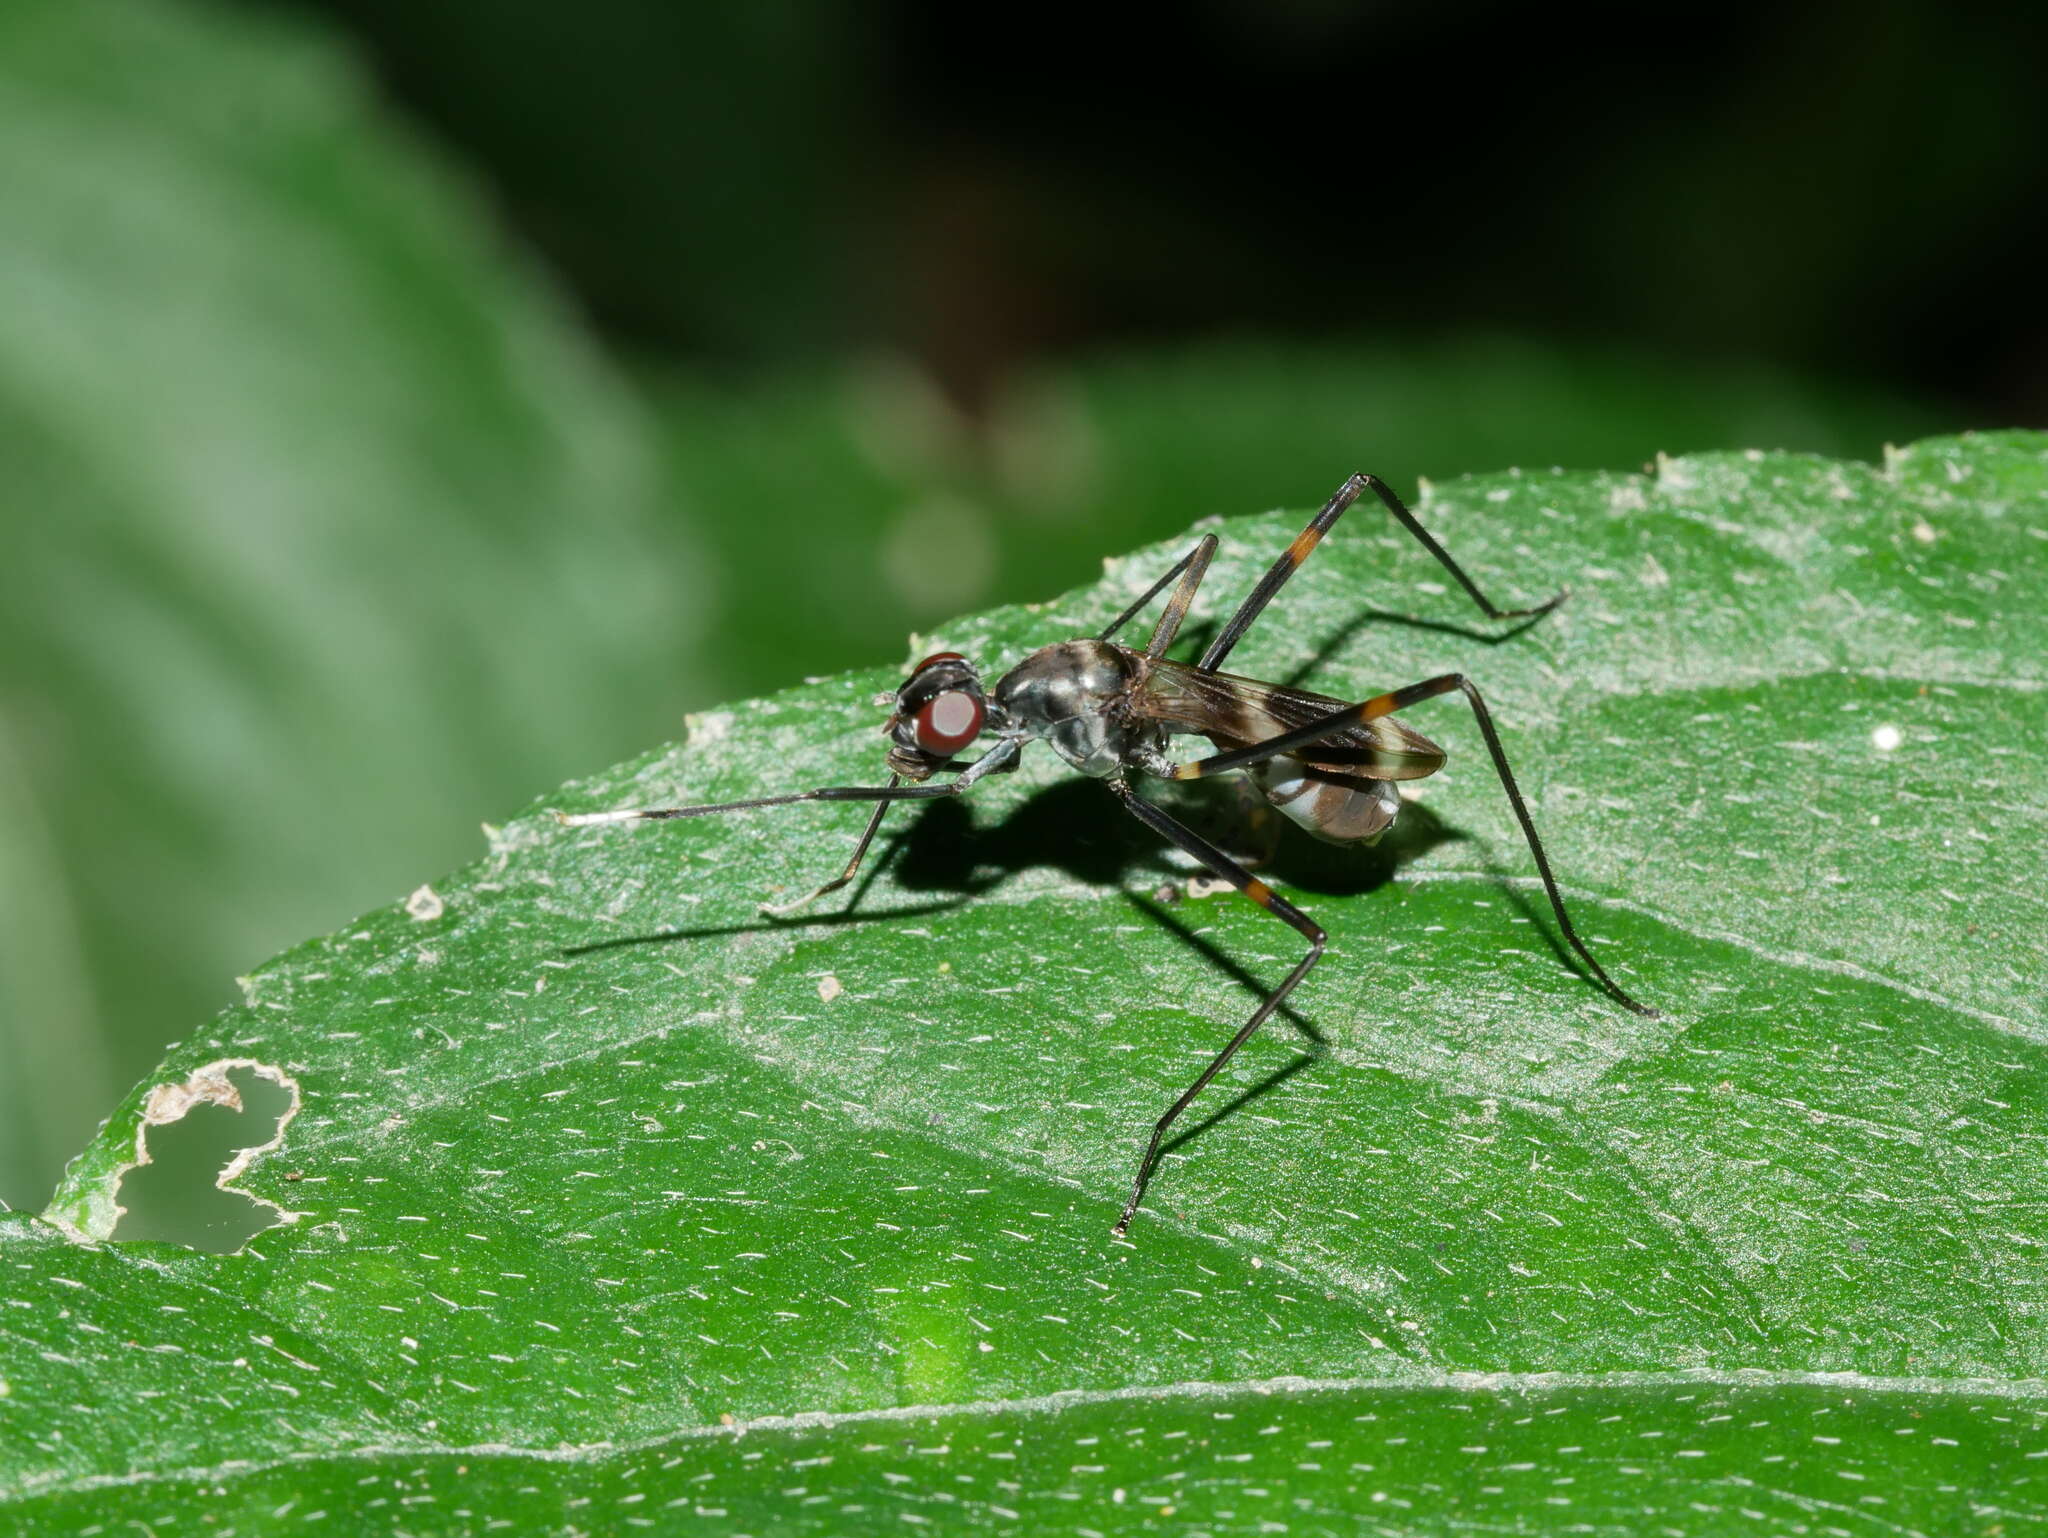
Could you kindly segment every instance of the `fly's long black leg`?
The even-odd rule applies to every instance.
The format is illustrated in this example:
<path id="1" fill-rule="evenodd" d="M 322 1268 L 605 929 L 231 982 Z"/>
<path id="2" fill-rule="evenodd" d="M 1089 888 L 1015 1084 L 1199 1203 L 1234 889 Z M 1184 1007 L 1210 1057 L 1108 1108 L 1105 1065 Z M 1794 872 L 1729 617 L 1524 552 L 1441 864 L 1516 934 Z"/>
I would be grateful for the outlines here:
<path id="1" fill-rule="evenodd" d="M 1199 561 L 1200 568 L 1205 570 L 1217 547 L 1217 537 L 1213 534 L 1204 536 L 1194 547 L 1100 633 L 1098 639 L 1106 641 L 1111 639 L 1155 598 Z"/>
<path id="2" fill-rule="evenodd" d="M 785 904 L 761 904 L 761 911 L 775 917 L 786 917 L 850 883 L 855 875 L 892 803 L 888 801 L 878 802 L 844 870 L 836 877 L 824 883 L 804 897 Z M 886 788 L 893 789 L 900 784 L 901 776 L 892 774 Z"/>
<path id="3" fill-rule="evenodd" d="M 1310 950 L 1155 1125 L 1126 1204 L 1113 1230 L 1120 1236 L 1126 1232 L 1137 1209 L 1166 1131 L 1306 976 L 1323 953 L 1327 936 L 1318 925 L 1213 845 L 1152 804 L 1138 797 L 1122 781 L 1110 780 L 1109 786 L 1133 815 L 1237 888 L 1245 897 L 1298 931 L 1309 941 Z"/>
<path id="4" fill-rule="evenodd" d="M 1196 779 L 1250 766 L 1425 700 L 1454 692 L 1462 692 L 1471 706 L 1496 772 L 1527 842 L 1559 926 L 1573 949 L 1608 993 L 1635 1013 L 1655 1018 L 1660 1012 L 1640 1002 L 1614 982 L 1583 942 L 1570 918 L 1543 847 L 1488 710 L 1476 686 L 1462 674 L 1446 674 L 1392 691 L 1246 748 L 1231 751 L 1175 767 L 1173 779 Z"/>
<path id="5" fill-rule="evenodd" d="M 1533 608 L 1499 609 L 1381 479 L 1366 473 L 1350 476 L 1273 565 L 1206 651 L 1197 666 L 1208 671 L 1216 671 L 1294 572 L 1298 570 L 1332 526 L 1366 489 L 1372 490 L 1392 515 L 1457 581 L 1489 619 L 1500 620 L 1538 616 L 1557 606 L 1567 594 L 1562 591 Z"/>
<path id="6" fill-rule="evenodd" d="M 1175 766 L 1171 777 L 1178 780 L 1200 779 L 1242 769 L 1320 741 L 1425 700 L 1471 685 L 1460 674 L 1443 675 L 1392 691 L 1319 718 L 1302 727 L 1264 739 L 1257 743 Z"/>
<path id="7" fill-rule="evenodd" d="M 663 808 L 631 809 L 575 814 L 556 813 L 558 821 L 569 826 L 586 826 L 619 822 L 681 819 L 769 808 L 814 801 L 893 801 L 938 799 L 956 794 L 962 786 L 958 780 L 935 785 L 827 787 L 801 792 L 730 802 Z"/>
<path id="8" fill-rule="evenodd" d="M 855 786 L 825 787 L 806 791 L 731 802 L 667 808 L 617 810 L 578 814 L 555 813 L 558 821 L 571 827 L 644 820 L 667 820 L 761 809 L 814 801 L 859 801 L 887 803 L 939 799 L 962 793 L 986 774 L 1003 770 L 1016 756 L 1021 746 L 1014 740 L 1005 738 L 967 767 L 956 780 L 935 784 L 901 785 L 895 776 L 887 786 Z"/>
<path id="9" fill-rule="evenodd" d="M 1208 534 L 1198 543 L 1185 562 L 1186 570 L 1155 627 L 1147 652 L 1148 657 L 1161 657 L 1171 645 L 1187 615 L 1218 546 L 1217 535 Z"/>

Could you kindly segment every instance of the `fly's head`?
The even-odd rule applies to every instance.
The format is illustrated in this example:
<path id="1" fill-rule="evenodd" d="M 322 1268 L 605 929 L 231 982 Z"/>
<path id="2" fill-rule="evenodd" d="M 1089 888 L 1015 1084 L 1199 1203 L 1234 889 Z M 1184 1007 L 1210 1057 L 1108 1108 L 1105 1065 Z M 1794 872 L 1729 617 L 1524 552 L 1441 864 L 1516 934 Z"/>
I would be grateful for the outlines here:
<path id="1" fill-rule="evenodd" d="M 925 780 L 973 743 L 982 732 L 989 710 L 978 669 L 959 653 L 941 652 L 923 659 L 895 692 L 876 695 L 875 704 L 892 712 L 883 732 L 891 740 L 887 761 L 891 771 L 914 783 Z"/>

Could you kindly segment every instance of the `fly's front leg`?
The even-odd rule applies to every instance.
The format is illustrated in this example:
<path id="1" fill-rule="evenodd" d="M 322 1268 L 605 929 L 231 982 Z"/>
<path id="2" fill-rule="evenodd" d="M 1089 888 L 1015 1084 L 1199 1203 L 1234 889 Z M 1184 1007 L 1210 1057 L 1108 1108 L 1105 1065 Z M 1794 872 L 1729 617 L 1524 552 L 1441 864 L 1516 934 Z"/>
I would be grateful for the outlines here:
<path id="1" fill-rule="evenodd" d="M 821 898 L 848 885 L 856 874 L 893 802 L 883 800 L 878 802 L 846 865 L 840 874 L 799 899 L 783 904 L 760 904 L 761 912 L 772 917 L 788 917 Z M 940 771 L 960 774 L 962 779 L 951 783 L 947 790 L 954 792 L 967 788 L 982 771 L 973 763 L 953 758 L 938 766 Z M 1018 765 L 1017 757 L 1012 756 L 985 772 L 998 773 L 1014 772 Z M 901 783 L 901 776 L 892 774 L 883 791 L 894 791 Z"/>
<path id="2" fill-rule="evenodd" d="M 956 780 L 938 784 L 901 785 L 899 776 L 893 776 L 886 786 L 835 786 L 731 802 L 660 808 L 637 808 L 573 814 L 555 812 L 556 820 L 566 826 L 588 826 L 622 822 L 681 819 L 762 809 L 813 801 L 856 801 L 885 803 L 941 799 L 962 793 L 987 774 L 1004 770 L 1017 758 L 1021 745 L 1017 740 L 1005 737 L 967 767 Z"/>
<path id="3" fill-rule="evenodd" d="M 765 915 L 778 918 L 790 916 L 823 897 L 846 886 L 852 881 L 892 804 L 889 800 L 877 803 L 842 873 L 800 898 L 784 904 L 761 903 L 760 908 Z M 886 788 L 893 789 L 901 783 L 901 776 L 892 774 Z"/>

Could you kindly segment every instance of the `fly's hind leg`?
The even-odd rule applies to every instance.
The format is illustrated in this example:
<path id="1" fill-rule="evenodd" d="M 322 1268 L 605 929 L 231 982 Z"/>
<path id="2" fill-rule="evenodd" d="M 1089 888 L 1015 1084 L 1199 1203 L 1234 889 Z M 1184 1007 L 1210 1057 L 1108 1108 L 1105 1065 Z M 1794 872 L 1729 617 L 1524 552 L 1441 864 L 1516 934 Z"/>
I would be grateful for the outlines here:
<path id="1" fill-rule="evenodd" d="M 1178 780 L 1198 779 L 1252 766 L 1430 699 L 1455 692 L 1463 693 L 1474 715 L 1499 780 L 1526 841 L 1556 919 L 1567 941 L 1600 985 L 1620 1003 L 1639 1015 L 1656 1018 L 1660 1012 L 1636 999 L 1611 978 L 1580 937 L 1566 907 L 1548 859 L 1488 709 L 1478 689 L 1464 674 L 1452 673 L 1415 683 L 1332 713 L 1295 730 L 1280 734 L 1253 745 L 1173 767 L 1169 777 Z"/>
<path id="2" fill-rule="evenodd" d="M 1323 955 L 1326 933 L 1314 922 L 1206 840 L 1130 790 L 1122 781 L 1107 782 L 1129 812 L 1164 838 L 1197 859 L 1257 905 L 1296 930 L 1309 942 L 1310 950 L 1155 1124 L 1126 1204 L 1113 1230 L 1118 1236 L 1126 1233 L 1140 1202 L 1167 1130 L 1230 1060 L 1240 1047 L 1263 1025 Z"/>

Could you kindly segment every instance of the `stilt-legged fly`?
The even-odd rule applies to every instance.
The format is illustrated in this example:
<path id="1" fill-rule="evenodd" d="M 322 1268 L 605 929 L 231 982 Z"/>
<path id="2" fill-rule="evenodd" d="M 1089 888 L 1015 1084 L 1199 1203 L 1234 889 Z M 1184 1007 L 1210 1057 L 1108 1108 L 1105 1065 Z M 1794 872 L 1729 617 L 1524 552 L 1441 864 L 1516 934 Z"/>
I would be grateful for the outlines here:
<path id="1" fill-rule="evenodd" d="M 1072 768 L 1101 781 L 1132 815 L 1306 938 L 1309 951 L 1156 1123 L 1114 1232 L 1128 1231 L 1167 1130 L 1312 969 L 1325 948 L 1325 931 L 1219 848 L 1131 789 L 1132 772 L 1186 781 L 1242 770 L 1277 809 L 1319 838 L 1338 843 L 1370 843 L 1392 823 L 1400 809 L 1399 782 L 1427 777 L 1446 762 L 1444 750 L 1391 717 L 1415 703 L 1456 692 L 1465 697 L 1528 846 L 1559 927 L 1591 975 L 1616 1001 L 1641 1015 L 1656 1015 L 1615 983 L 1579 938 L 1479 689 L 1461 673 L 1440 675 L 1355 703 L 1220 672 L 1229 654 L 1345 511 L 1368 489 L 1458 582 L 1490 620 L 1532 619 L 1557 606 L 1565 592 L 1529 609 L 1498 609 L 1383 481 L 1364 473 L 1348 479 L 1280 556 L 1193 666 L 1166 659 L 1218 546 L 1209 533 L 1096 637 L 1051 644 L 1022 659 L 985 692 L 977 666 L 958 653 L 940 652 L 922 660 L 899 689 L 875 699 L 888 712 L 887 785 L 822 788 L 729 803 L 561 816 L 570 825 L 693 817 L 816 801 L 878 802 L 843 872 L 805 897 L 769 913 L 790 913 L 851 882 L 891 804 L 957 796 L 991 773 L 1013 769 L 1027 743 L 1043 738 Z M 1171 584 L 1172 593 L 1143 652 L 1115 642 L 1116 635 Z M 1167 751 L 1175 736 L 1204 737 L 1218 752 L 1177 762 Z M 986 733 L 994 744 L 970 760 L 956 757 Z"/>

